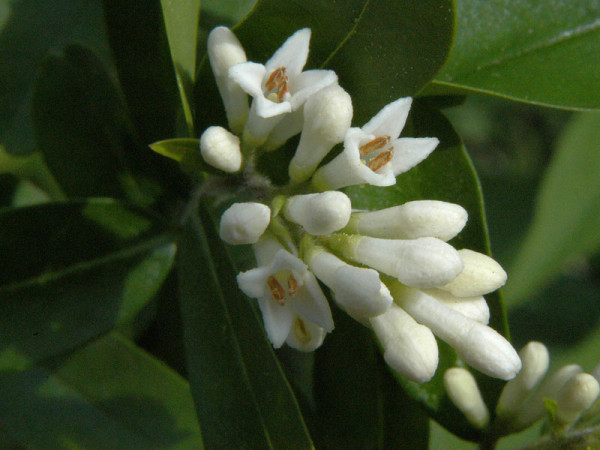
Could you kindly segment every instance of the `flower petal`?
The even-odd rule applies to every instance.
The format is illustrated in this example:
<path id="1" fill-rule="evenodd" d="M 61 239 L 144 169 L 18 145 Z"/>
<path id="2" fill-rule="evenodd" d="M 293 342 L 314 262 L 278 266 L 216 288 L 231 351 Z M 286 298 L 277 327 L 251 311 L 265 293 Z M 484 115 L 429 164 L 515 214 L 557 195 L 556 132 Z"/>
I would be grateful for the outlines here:
<path id="1" fill-rule="evenodd" d="M 334 71 L 330 70 L 308 70 L 310 71 L 305 71 L 292 78 L 290 76 L 290 89 L 292 96 L 289 100 L 294 111 L 300 108 L 308 98 L 322 89 L 336 83 L 338 78 Z"/>
<path id="2" fill-rule="evenodd" d="M 307 271 L 304 275 L 303 280 L 303 285 L 298 291 L 290 303 L 291 307 L 295 310 L 297 314 L 320 326 L 328 332 L 332 331 L 334 327 L 330 309 L 327 300 L 317 282 L 315 277 L 312 273 Z"/>
<path id="3" fill-rule="evenodd" d="M 246 62 L 244 63 L 236 64 L 229 69 L 229 77 L 241 87 L 246 92 L 253 97 L 263 97 L 262 84 L 264 77 L 265 79 L 266 71 L 265 66 L 252 62 Z"/>
<path id="4" fill-rule="evenodd" d="M 286 340 L 287 345 L 297 350 L 304 352 L 311 352 L 320 347 L 324 340 L 325 336 L 325 331 L 317 325 L 309 321 L 296 317 L 293 323 L 289 334 Z"/>
<path id="5" fill-rule="evenodd" d="M 284 343 L 290 332 L 294 318 L 294 315 L 291 309 L 287 306 L 281 306 L 267 298 L 259 299 L 259 306 L 261 310 L 265 329 L 269 339 L 275 348 L 279 348 Z"/>
<path id="6" fill-rule="evenodd" d="M 308 27 L 297 31 L 286 40 L 282 45 L 265 64 L 266 69 L 266 73 L 270 74 L 276 69 L 280 67 L 285 67 L 287 76 L 291 79 L 300 74 L 308 58 L 311 31 Z"/>
<path id="7" fill-rule="evenodd" d="M 405 124 L 412 102 L 412 97 L 405 97 L 397 100 L 387 105 L 380 111 L 366 124 L 362 128 L 363 132 L 377 136 L 389 136 L 395 140 L 400 134 Z"/>
<path id="8" fill-rule="evenodd" d="M 431 152 L 435 149 L 439 142 L 438 138 L 403 138 L 392 141 L 391 145 L 395 148 L 392 160 L 390 164 L 392 167 L 394 175 L 396 176 L 407 171 L 428 157 Z"/>

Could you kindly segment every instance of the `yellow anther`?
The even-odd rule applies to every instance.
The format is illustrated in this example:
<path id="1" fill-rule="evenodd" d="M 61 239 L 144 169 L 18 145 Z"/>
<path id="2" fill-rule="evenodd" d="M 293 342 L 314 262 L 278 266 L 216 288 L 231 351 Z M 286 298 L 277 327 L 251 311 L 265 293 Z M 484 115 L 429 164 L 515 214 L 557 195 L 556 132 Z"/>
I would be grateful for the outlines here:
<path id="1" fill-rule="evenodd" d="M 359 147 L 359 151 L 361 155 L 369 155 L 375 151 L 383 148 L 389 144 L 391 140 L 391 137 L 386 135 L 387 136 L 379 136 L 363 145 Z"/>
<path id="2" fill-rule="evenodd" d="M 267 279 L 266 283 L 270 290 L 274 300 L 280 305 L 283 306 L 285 305 L 286 295 L 285 291 L 283 287 L 275 277 L 276 276 L 271 275 Z"/>

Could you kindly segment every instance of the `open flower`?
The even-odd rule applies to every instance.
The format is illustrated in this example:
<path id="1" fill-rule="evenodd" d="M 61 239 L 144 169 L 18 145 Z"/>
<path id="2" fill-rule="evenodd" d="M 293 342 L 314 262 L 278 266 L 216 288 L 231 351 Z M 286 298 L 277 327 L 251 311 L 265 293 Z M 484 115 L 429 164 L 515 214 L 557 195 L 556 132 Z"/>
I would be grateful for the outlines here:
<path id="1" fill-rule="evenodd" d="M 324 333 L 332 331 L 333 322 L 328 303 L 314 276 L 302 261 L 287 251 L 272 237 L 264 235 L 254 247 L 259 267 L 239 274 L 237 279 L 240 289 L 250 297 L 257 298 L 263 317 L 264 325 L 269 339 L 275 348 L 279 348 L 285 342 L 299 350 L 308 351 L 314 350 L 323 341 Z"/>
<path id="2" fill-rule="evenodd" d="M 377 186 L 389 186 L 395 184 L 395 177 L 415 166 L 423 160 L 432 152 L 439 142 L 438 138 L 398 138 L 405 124 L 412 101 L 412 98 L 402 98 L 387 105 L 366 124 L 361 128 L 350 128 L 346 133 L 344 140 L 344 150 L 337 157 L 317 171 L 313 178 L 313 184 L 317 190 L 330 190 L 352 185 L 366 183 Z"/>
<path id="3" fill-rule="evenodd" d="M 309 45 L 311 32 L 309 28 L 304 28 L 291 35 L 264 65 L 252 62 L 246 62 L 235 65 L 229 69 L 229 76 L 235 82 L 246 92 L 253 97 L 253 100 L 244 132 L 244 140 L 255 146 L 262 145 L 273 128 L 286 114 L 299 109 L 309 97 L 321 89 L 337 82 L 337 75 L 331 70 L 318 70 L 302 71 L 308 57 Z"/>

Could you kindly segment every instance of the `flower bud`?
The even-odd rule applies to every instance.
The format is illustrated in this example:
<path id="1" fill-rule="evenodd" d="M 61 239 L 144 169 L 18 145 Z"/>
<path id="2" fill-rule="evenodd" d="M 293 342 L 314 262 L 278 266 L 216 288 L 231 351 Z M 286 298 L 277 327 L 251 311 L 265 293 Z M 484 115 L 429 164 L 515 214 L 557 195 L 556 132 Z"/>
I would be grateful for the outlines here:
<path id="1" fill-rule="evenodd" d="M 388 239 L 412 239 L 431 236 L 447 242 L 458 234 L 466 224 L 468 215 L 465 209 L 459 205 L 446 202 L 431 200 L 424 200 L 420 201 L 412 201 L 401 205 L 376 211 L 353 213 L 349 223 L 344 232 Z"/>
<path id="2" fill-rule="evenodd" d="M 375 333 L 384 351 L 384 359 L 389 366 L 403 376 L 412 381 L 423 383 L 429 381 L 433 376 L 438 364 L 438 350 L 436 341 L 430 329 L 425 326 L 419 324 L 401 308 L 393 303 L 390 308 L 383 314 L 369 319 L 369 322 Z"/>
<path id="3" fill-rule="evenodd" d="M 489 412 L 487 407 L 484 402 L 475 379 L 471 373 L 465 369 L 456 367 L 447 370 L 444 374 L 444 385 L 450 399 L 453 403 L 465 416 L 469 422 L 477 429 L 483 429 L 489 424 Z"/>
<path id="4" fill-rule="evenodd" d="M 556 395 L 556 400 L 558 404 L 555 417 L 557 422 L 564 425 L 573 423 L 578 420 L 581 413 L 589 408 L 598 397 L 600 391 L 600 387 L 597 380 L 593 376 L 586 373 L 580 373 L 569 379 Z"/>
<path id="5" fill-rule="evenodd" d="M 507 278 L 507 274 L 500 265 L 493 259 L 486 255 L 466 249 L 458 250 L 464 265 L 464 270 L 451 282 L 439 288 L 449 292 L 456 297 L 469 297 L 487 294 L 496 290 L 505 284 Z"/>
<path id="6" fill-rule="evenodd" d="M 209 61 L 217 84 L 218 89 L 223 101 L 230 129 L 239 134 L 243 129 L 249 111 L 247 95 L 238 84 L 229 78 L 229 68 L 239 63 L 247 61 L 246 55 L 238 39 L 228 28 L 220 26 L 213 29 L 209 34 L 207 44 Z"/>
<path id="7" fill-rule="evenodd" d="M 549 354 L 547 348 L 541 343 L 532 341 L 527 344 L 519 353 L 522 363 L 522 369 L 517 376 L 506 384 L 497 403 L 496 410 L 496 414 L 500 417 L 507 418 L 515 414 L 528 396 L 533 390 L 544 376 L 548 368 L 549 362 Z"/>
<path id="8" fill-rule="evenodd" d="M 435 288 L 430 289 L 423 289 L 424 292 L 434 298 L 438 301 L 467 317 L 485 325 L 489 324 L 490 312 L 487 302 L 483 296 L 458 298 L 449 293 Z"/>
<path id="9" fill-rule="evenodd" d="M 286 218 L 300 225 L 309 233 L 316 236 L 322 235 L 326 235 L 341 229 L 347 224 L 351 213 L 351 204 L 350 200 L 344 193 L 337 191 L 330 191 L 322 193 L 301 195 L 291 197 L 287 200 L 283 210 Z"/>
<path id="10" fill-rule="evenodd" d="M 220 225 L 220 236 L 223 241 L 233 245 L 242 244 L 252 244 L 256 243 L 265 231 L 270 221 L 270 207 L 259 203 L 248 202 L 244 203 L 235 203 L 222 214 Z"/>
<path id="11" fill-rule="evenodd" d="M 289 167 L 290 178 L 294 182 L 301 182 L 307 180 L 334 145 L 343 141 L 344 135 L 350 126 L 353 112 L 351 97 L 340 85 L 335 84 L 320 91 L 308 99 L 304 105 L 304 122 L 298 147 Z"/>
<path id="12" fill-rule="evenodd" d="M 200 150 L 203 158 L 209 165 L 228 173 L 234 173 L 240 170 L 242 161 L 242 157 L 239 138 L 224 128 L 217 126 L 211 126 L 205 130 L 200 139 Z"/>
<path id="13" fill-rule="evenodd" d="M 321 346 L 324 340 L 326 333 L 323 328 L 308 320 L 304 320 L 297 316 L 293 321 L 290 332 L 285 341 L 287 345 L 297 350 L 304 352 L 312 352 Z"/>

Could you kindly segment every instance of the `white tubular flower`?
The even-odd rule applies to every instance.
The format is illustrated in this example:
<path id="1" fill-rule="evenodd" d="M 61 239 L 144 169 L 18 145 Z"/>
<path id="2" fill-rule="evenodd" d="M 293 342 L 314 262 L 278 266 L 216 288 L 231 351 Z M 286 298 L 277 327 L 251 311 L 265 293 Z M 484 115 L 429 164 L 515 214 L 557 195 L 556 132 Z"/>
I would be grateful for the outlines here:
<path id="1" fill-rule="evenodd" d="M 200 149 L 202 157 L 209 165 L 228 173 L 234 173 L 240 170 L 242 161 L 242 157 L 239 138 L 224 128 L 217 126 L 211 126 L 204 131 L 200 140 Z"/>
<path id="2" fill-rule="evenodd" d="M 435 373 L 438 363 L 438 349 L 436 341 L 430 329 L 424 326 L 420 325 L 399 306 L 394 304 L 383 314 L 368 320 L 375 333 L 384 351 L 384 359 L 389 366 L 403 376 L 412 381 L 423 383 L 429 381 Z"/>
<path id="3" fill-rule="evenodd" d="M 478 322 L 468 318 L 439 302 L 432 297 L 419 290 L 405 287 L 396 282 L 389 286 L 395 301 L 403 308 L 418 322 L 430 328 L 435 335 L 453 347 L 464 361 L 472 367 L 489 376 L 506 380 L 514 378 L 521 368 L 521 362 L 516 352 L 507 340 L 493 329 Z"/>
<path id="4" fill-rule="evenodd" d="M 588 409 L 598 397 L 600 391 L 600 387 L 597 380 L 591 375 L 586 373 L 580 373 L 569 379 L 556 395 L 556 399 L 558 406 L 555 417 L 558 424 L 567 425 L 573 423 L 578 420 L 582 412 Z"/>
<path id="5" fill-rule="evenodd" d="M 458 251 L 464 265 L 464 269 L 454 280 L 439 288 L 449 292 L 456 297 L 469 297 L 487 294 L 496 290 L 505 284 L 507 279 L 507 274 L 500 265 L 495 260 L 488 256 L 468 249 L 463 249 Z"/>
<path id="6" fill-rule="evenodd" d="M 466 210 L 459 205 L 446 202 L 430 200 L 408 202 L 404 204 L 384 209 L 378 211 L 353 213 L 349 223 L 344 231 L 354 234 L 358 234 L 387 239 L 412 239 L 431 236 L 447 242 L 458 234 L 466 224 L 468 217 Z"/>
<path id="7" fill-rule="evenodd" d="M 239 41 L 236 37 L 228 28 L 220 26 L 213 29 L 209 34 L 207 43 L 209 60 L 217 85 L 218 89 L 223 101 L 230 129 L 239 134 L 242 132 L 249 111 L 247 94 L 234 81 L 229 78 L 229 69 L 236 64 L 243 63 L 247 61 L 246 55 Z"/>
<path id="8" fill-rule="evenodd" d="M 438 138 L 398 138 L 405 124 L 412 101 L 412 98 L 402 98 L 387 105 L 366 124 L 361 128 L 350 128 L 344 138 L 344 151 L 330 162 L 318 170 L 313 177 L 313 184 L 317 190 L 325 190 L 336 189 L 347 186 L 366 183 L 378 186 L 387 186 L 395 184 L 395 177 L 401 173 L 405 172 L 422 161 L 432 152 L 439 142 Z"/>
<path id="9" fill-rule="evenodd" d="M 334 146 L 343 141 L 345 133 L 350 127 L 353 113 L 351 97 L 340 85 L 335 84 L 320 91 L 307 100 L 304 106 L 304 123 L 298 147 L 289 165 L 289 174 L 292 182 L 301 182 L 309 179 L 319 164 Z"/>
<path id="10" fill-rule="evenodd" d="M 298 110 L 311 95 L 337 81 L 337 75 L 331 70 L 314 70 L 301 72 L 308 58 L 309 45 L 311 30 L 306 28 L 298 31 L 288 38 L 283 44 L 264 65 L 251 62 L 237 64 L 229 69 L 229 76 L 235 82 L 246 92 L 254 98 L 252 103 L 244 131 L 244 140 L 254 146 L 262 145 L 273 128 L 288 113 Z"/>
<path id="11" fill-rule="evenodd" d="M 308 322 L 329 332 L 333 330 L 333 322 L 328 303 L 315 278 L 302 261 L 288 252 L 270 236 L 263 236 L 255 246 L 255 251 L 259 267 L 238 274 L 237 281 L 240 288 L 248 297 L 257 298 L 263 317 L 264 325 L 269 339 L 275 348 L 279 348 L 286 341 L 295 343 L 300 347 L 309 348 L 321 343 L 323 338 Z"/>
<path id="12" fill-rule="evenodd" d="M 322 345 L 326 334 L 324 329 L 310 321 L 304 320 L 300 317 L 296 317 L 292 324 L 292 329 L 285 341 L 288 346 L 303 352 L 312 352 Z"/>
<path id="13" fill-rule="evenodd" d="M 357 320 L 376 316 L 384 313 L 392 305 L 393 300 L 387 287 L 381 281 L 378 272 L 372 269 L 355 267 L 344 262 L 321 247 L 315 246 L 308 251 L 305 258 L 312 272 L 326 285 L 330 288 L 333 293 L 335 301 L 351 316 Z"/>
<path id="14" fill-rule="evenodd" d="M 266 151 L 273 151 L 285 144 L 287 140 L 301 132 L 304 121 L 304 117 L 303 108 L 299 108 L 299 109 L 290 113 L 285 115 L 275 126 L 269 135 L 266 142 L 264 143 L 263 148 Z"/>
<path id="15" fill-rule="evenodd" d="M 489 307 L 483 296 L 467 297 L 459 298 L 439 289 L 432 288 L 434 289 L 422 289 L 426 294 L 434 298 L 438 301 L 458 312 L 469 318 L 485 325 L 489 324 L 490 314 Z"/>
<path id="16" fill-rule="evenodd" d="M 235 203 L 224 212 L 221 218 L 220 225 L 220 236 L 222 240 L 232 245 L 247 244 L 252 244 L 256 243 L 265 231 L 270 221 L 270 208 L 263 204 L 251 202 Z"/>
<path id="17" fill-rule="evenodd" d="M 546 378 L 541 384 L 539 389 L 532 396 L 527 399 L 518 411 L 514 419 L 511 423 L 511 429 L 518 431 L 527 428 L 537 421 L 546 416 L 546 411 L 543 399 L 548 398 L 556 400 L 556 393 L 573 377 L 584 372 L 581 367 L 573 364 L 565 366 Z"/>
<path id="18" fill-rule="evenodd" d="M 350 217 L 351 211 L 351 201 L 344 193 L 337 191 L 329 191 L 329 192 L 292 196 L 286 201 L 283 211 L 286 218 L 300 225 L 309 233 L 316 236 L 330 234 L 343 228 L 347 223 Z"/>
<path id="19" fill-rule="evenodd" d="M 515 415 L 525 400 L 538 384 L 544 376 L 549 367 L 549 354 L 547 349 L 542 343 L 533 341 L 527 344 L 519 353 L 522 363 L 522 369 L 518 375 L 512 380 L 507 383 L 504 387 L 496 407 L 496 414 L 503 419 L 508 419 L 512 416 Z"/>
<path id="20" fill-rule="evenodd" d="M 444 385 L 450 399 L 453 403 L 465 416 L 469 422 L 477 429 L 483 429 L 489 424 L 489 412 L 487 407 L 484 402 L 476 381 L 472 374 L 466 369 L 456 367 L 447 370 L 444 374 Z"/>
<path id="21" fill-rule="evenodd" d="M 447 283 L 455 278 L 463 269 L 462 262 L 456 250 L 448 244 L 438 239 L 428 237 L 411 240 L 391 240 L 352 235 L 337 234 L 333 236 L 322 238 L 334 251 L 338 252 L 346 258 L 373 268 L 397 279 L 406 285 L 417 287 L 436 287 Z"/>

